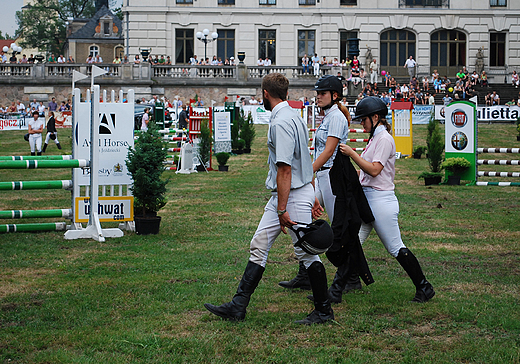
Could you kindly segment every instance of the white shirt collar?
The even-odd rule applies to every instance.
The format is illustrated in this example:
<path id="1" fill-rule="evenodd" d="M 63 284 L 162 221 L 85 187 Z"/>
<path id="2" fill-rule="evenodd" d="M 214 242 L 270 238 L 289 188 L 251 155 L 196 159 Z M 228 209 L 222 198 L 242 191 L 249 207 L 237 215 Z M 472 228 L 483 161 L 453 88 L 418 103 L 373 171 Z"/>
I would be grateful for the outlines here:
<path id="1" fill-rule="evenodd" d="M 278 111 L 284 107 L 289 106 L 289 105 L 287 101 L 283 101 L 278 104 L 272 109 L 271 114 L 270 120 L 274 119 Z"/>

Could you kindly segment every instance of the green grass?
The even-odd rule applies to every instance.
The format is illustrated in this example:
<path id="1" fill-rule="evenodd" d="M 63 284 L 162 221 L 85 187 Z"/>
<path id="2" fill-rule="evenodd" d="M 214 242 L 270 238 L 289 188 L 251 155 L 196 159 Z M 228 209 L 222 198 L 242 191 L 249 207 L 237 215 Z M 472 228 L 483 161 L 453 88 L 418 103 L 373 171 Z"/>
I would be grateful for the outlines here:
<path id="1" fill-rule="evenodd" d="M 142 237 L 131 233 L 104 243 L 87 240 L 65 241 L 62 232 L 0 234 L 0 361 L 7 363 L 379 363 L 520 363 L 520 188 L 510 187 L 426 186 L 416 177 L 427 168 L 427 160 L 401 159 L 396 162 L 396 191 L 401 207 L 400 223 L 404 241 L 419 259 L 438 295 L 427 304 L 411 304 L 414 288 L 406 274 L 373 234 L 363 247 L 376 282 L 360 292 L 345 295 L 343 303 L 334 306 L 337 323 L 307 327 L 292 324 L 313 310 L 306 291 L 287 291 L 277 285 L 278 281 L 290 278 L 296 273 L 297 263 L 288 237 L 281 235 L 271 251 L 266 271 L 248 309 L 246 321 L 238 323 L 223 321 L 207 312 L 202 303 L 218 304 L 231 300 L 249 256 L 249 244 L 270 194 L 263 186 L 267 172 L 266 126 L 258 126 L 252 155 L 233 156 L 229 161 L 230 171 L 180 175 L 168 171 L 168 203 L 160 214 L 163 218 L 160 235 Z M 65 191 L 0 191 L 0 209 L 45 208 L 63 208 L 70 204 L 70 194 Z M 513 124 L 479 125 L 480 147 L 518 147 Z M 0 181 L 70 178 L 70 170 L 0 170 Z M 1 154 L 28 154 L 28 143 L 22 140 L 23 132 L 0 132 Z M 414 145 L 424 145 L 426 126 L 414 126 Z M 70 139 L 63 130 L 59 135 L 65 153 L 70 153 Z M 324 259 L 330 282 L 334 273 L 334 267 Z M 505 159 L 505 155 L 490 156 L 485 158 Z M 51 144 L 48 152 L 59 153 Z"/>

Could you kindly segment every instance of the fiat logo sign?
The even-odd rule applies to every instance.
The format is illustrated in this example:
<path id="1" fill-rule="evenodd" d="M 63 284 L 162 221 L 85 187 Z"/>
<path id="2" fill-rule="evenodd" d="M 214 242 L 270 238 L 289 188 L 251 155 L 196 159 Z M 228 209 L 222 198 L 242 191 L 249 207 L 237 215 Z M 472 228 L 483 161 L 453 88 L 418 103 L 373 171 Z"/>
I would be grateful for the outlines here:
<path id="1" fill-rule="evenodd" d="M 468 120 L 467 116 L 465 112 L 459 109 L 458 109 L 453 112 L 451 116 L 451 120 L 452 124 L 456 127 L 461 128 L 465 126 Z"/>

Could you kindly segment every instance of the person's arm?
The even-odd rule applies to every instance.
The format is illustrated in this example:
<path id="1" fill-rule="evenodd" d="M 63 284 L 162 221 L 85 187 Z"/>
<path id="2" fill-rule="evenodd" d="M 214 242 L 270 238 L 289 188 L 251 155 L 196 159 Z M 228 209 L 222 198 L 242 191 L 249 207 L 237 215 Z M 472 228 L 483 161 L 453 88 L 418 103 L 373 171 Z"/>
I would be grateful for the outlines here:
<path id="1" fill-rule="evenodd" d="M 280 211 L 286 210 L 291 184 L 291 166 L 284 163 L 278 163 L 277 178 L 276 176 L 277 185 L 278 203 L 277 210 Z M 287 234 L 285 228 L 297 224 L 291 220 L 288 212 L 283 213 L 285 214 L 279 215 L 279 219 L 281 227 L 282 233 Z"/>
<path id="2" fill-rule="evenodd" d="M 384 167 L 380 162 L 369 162 L 365 160 L 356 152 L 349 146 L 345 144 L 340 144 L 340 149 L 341 153 L 345 155 L 350 157 L 363 171 L 373 177 L 375 177 L 380 174 Z"/>

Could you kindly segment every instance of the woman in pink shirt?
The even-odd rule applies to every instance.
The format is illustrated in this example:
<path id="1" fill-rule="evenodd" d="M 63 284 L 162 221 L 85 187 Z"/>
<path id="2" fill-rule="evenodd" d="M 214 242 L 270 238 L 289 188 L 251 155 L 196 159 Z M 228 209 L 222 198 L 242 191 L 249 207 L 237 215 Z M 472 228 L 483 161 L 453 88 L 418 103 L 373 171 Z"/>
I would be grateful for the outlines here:
<path id="1" fill-rule="evenodd" d="M 409 275 L 416 288 L 416 294 L 411 302 L 428 302 L 435 294 L 433 287 L 425 278 L 418 260 L 404 244 L 402 240 L 398 223 L 399 204 L 394 192 L 394 187 L 396 149 L 394 140 L 390 133 L 391 127 L 385 119 L 389 110 L 383 101 L 377 97 L 366 97 L 357 104 L 355 119 L 360 119 L 365 130 L 370 133 L 369 142 L 365 150 L 360 156 L 350 147 L 345 144 L 340 144 L 340 151 L 351 158 L 360 168 L 359 175 L 360 181 L 376 221 L 369 224 L 362 224 L 359 234 L 361 244 L 365 241 L 373 228 L 387 250 L 400 264 Z"/>

